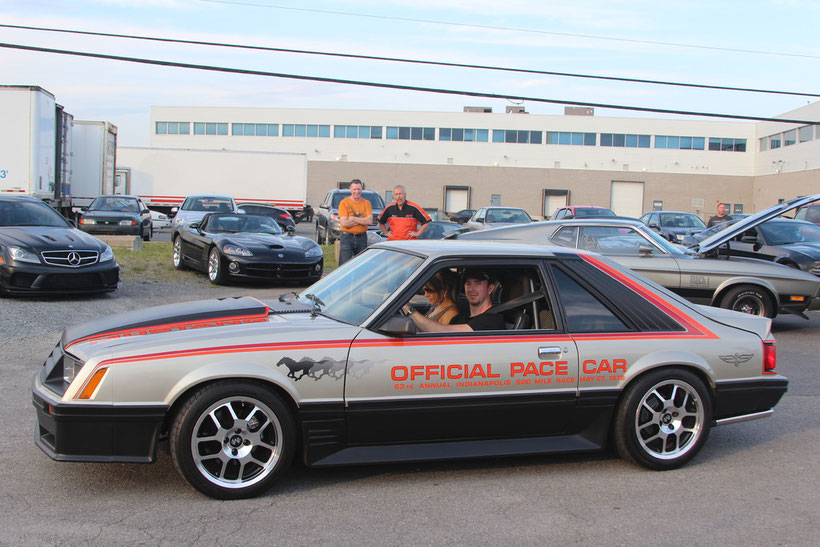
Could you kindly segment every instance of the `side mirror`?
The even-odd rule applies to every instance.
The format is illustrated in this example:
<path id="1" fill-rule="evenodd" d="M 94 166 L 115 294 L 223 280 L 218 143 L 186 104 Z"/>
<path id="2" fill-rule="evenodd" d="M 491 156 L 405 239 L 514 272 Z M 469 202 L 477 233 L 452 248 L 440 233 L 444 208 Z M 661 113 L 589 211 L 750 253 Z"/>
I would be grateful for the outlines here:
<path id="1" fill-rule="evenodd" d="M 324 204 L 320 204 L 319 207 L 321 209 L 329 209 L 329 206 L 330 205 L 322 203 Z"/>
<path id="2" fill-rule="evenodd" d="M 176 207 L 172 207 L 168 215 L 169 218 L 173 218 L 178 213 L 179 209 L 179 208 L 175 206 Z"/>
<path id="3" fill-rule="evenodd" d="M 752 244 L 756 244 L 758 243 L 758 239 L 756 236 L 752 235 L 743 235 L 741 239 L 742 244 L 743 243 Z"/>
<path id="4" fill-rule="evenodd" d="M 652 254 L 653 252 L 653 247 L 645 243 L 640 243 L 638 247 L 638 251 L 641 256 L 647 256 Z"/>
<path id="5" fill-rule="evenodd" d="M 195 222 L 188 225 L 189 229 L 201 233 L 200 226 L 200 224 Z"/>
<path id="6" fill-rule="evenodd" d="M 409 317 L 396 315 L 389 318 L 380 329 L 381 332 L 398 336 L 405 335 L 412 335 L 417 333 L 417 328 L 414 322 Z"/>
<path id="7" fill-rule="evenodd" d="M 150 214 L 150 210 L 148 209 L 143 209 L 141 212 L 141 214 Z"/>
<path id="8" fill-rule="evenodd" d="M 486 221 L 482 218 L 477 218 L 476 220 L 475 218 L 475 222 L 482 223 L 483 223 Z"/>
<path id="9" fill-rule="evenodd" d="M 660 231 L 660 226 L 656 223 L 653 222 L 648 224 L 649 227 L 657 231 Z"/>
<path id="10" fill-rule="evenodd" d="M 285 230 L 288 235 L 293 236 L 295 233 L 295 227 L 289 225 L 285 227 Z"/>

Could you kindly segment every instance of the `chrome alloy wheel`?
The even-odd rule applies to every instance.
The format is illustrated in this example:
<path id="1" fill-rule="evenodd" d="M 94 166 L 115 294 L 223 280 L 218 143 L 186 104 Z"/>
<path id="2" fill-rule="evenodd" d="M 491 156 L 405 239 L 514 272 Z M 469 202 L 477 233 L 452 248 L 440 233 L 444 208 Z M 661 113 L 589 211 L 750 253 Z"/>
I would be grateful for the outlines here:
<path id="1" fill-rule="evenodd" d="M 220 276 L 221 263 L 221 259 L 219 253 L 214 249 L 209 253 L 208 266 L 208 273 L 209 279 L 213 282 L 217 282 Z"/>
<path id="2" fill-rule="evenodd" d="M 648 454 L 658 459 L 671 460 L 682 456 L 695 446 L 703 430 L 705 415 L 703 404 L 693 386 L 681 379 L 669 379 L 656 384 L 644 394 L 640 402 L 635 417 L 635 430 L 640 447 Z"/>
<path id="3" fill-rule="evenodd" d="M 178 236 L 174 239 L 173 246 L 173 264 L 178 270 L 182 263 L 181 248 L 180 236 Z"/>
<path id="4" fill-rule="evenodd" d="M 198 418 L 193 430 L 190 447 L 194 462 L 198 470 L 207 481 L 221 488 L 244 488 L 264 480 L 276 467 L 282 455 L 282 425 L 274 412 L 266 405 L 255 398 L 235 396 L 222 399 L 209 406 Z"/>

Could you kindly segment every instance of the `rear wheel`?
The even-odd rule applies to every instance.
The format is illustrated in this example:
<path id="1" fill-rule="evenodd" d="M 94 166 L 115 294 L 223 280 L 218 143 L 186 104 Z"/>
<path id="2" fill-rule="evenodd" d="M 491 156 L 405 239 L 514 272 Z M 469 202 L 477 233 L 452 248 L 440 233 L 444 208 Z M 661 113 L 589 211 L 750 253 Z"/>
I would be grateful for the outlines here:
<path id="1" fill-rule="evenodd" d="M 731 289 L 724 295 L 721 301 L 721 307 L 753 315 L 770 318 L 775 317 L 777 311 L 770 295 L 762 289 L 751 285 L 742 285 Z"/>
<path id="2" fill-rule="evenodd" d="M 224 281 L 225 276 L 222 258 L 220 253 L 217 247 L 213 247 L 209 252 L 208 263 L 208 275 L 210 282 L 216 285 L 221 285 Z"/>
<path id="3" fill-rule="evenodd" d="M 316 224 L 316 232 L 315 239 L 317 243 L 317 244 L 322 245 L 324 242 L 323 238 L 318 222 Z"/>
<path id="4" fill-rule="evenodd" d="M 645 375 L 628 387 L 617 410 L 614 426 L 615 445 L 621 457 L 636 464 L 655 470 L 673 469 L 682 466 L 695 456 L 707 439 L 712 418 L 712 407 L 709 395 L 702 381 L 692 373 L 678 369 L 662 369 Z"/>
<path id="5" fill-rule="evenodd" d="M 174 419 L 170 433 L 170 448 L 172 459 L 177 469 L 189 484 L 204 494 L 219 499 L 237 499 L 253 497 L 266 491 L 288 468 L 293 457 L 296 440 L 296 431 L 291 413 L 279 396 L 259 384 L 245 381 L 223 381 L 203 388 L 191 396 Z"/>
<path id="6" fill-rule="evenodd" d="M 150 240 L 152 236 L 152 227 L 149 225 L 147 228 L 147 232 L 145 227 L 143 230 L 142 237 L 143 241 L 150 241 Z"/>
<path id="7" fill-rule="evenodd" d="M 173 264 L 175 269 L 180 270 L 185 269 L 184 258 L 183 260 L 181 249 L 181 236 L 176 236 L 173 241 Z"/>

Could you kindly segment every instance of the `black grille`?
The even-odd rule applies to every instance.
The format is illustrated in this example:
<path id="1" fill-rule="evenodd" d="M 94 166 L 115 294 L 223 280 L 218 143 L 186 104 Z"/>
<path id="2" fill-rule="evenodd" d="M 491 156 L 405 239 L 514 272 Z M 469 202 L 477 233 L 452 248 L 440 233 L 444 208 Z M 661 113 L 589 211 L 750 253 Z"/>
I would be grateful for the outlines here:
<path id="1" fill-rule="evenodd" d="M 67 267 L 78 267 L 96 263 L 98 258 L 98 251 L 83 250 L 79 251 L 73 250 L 63 250 L 59 251 L 42 251 L 43 260 L 48 264 Z"/>
<path id="2" fill-rule="evenodd" d="M 35 274 L 23 273 L 16 273 L 11 276 L 10 285 L 17 288 L 30 288 L 37 278 L 38 276 Z"/>
<path id="3" fill-rule="evenodd" d="M 317 271 L 315 268 L 316 264 L 254 264 L 247 266 L 247 274 L 258 277 L 265 277 L 273 279 L 302 279 L 311 275 L 317 275 L 321 272 L 321 268 Z"/>
<path id="4" fill-rule="evenodd" d="M 94 289 L 116 284 L 117 280 L 117 272 L 107 272 L 105 273 L 92 273 L 60 274 L 48 275 L 39 287 L 45 289 Z"/>

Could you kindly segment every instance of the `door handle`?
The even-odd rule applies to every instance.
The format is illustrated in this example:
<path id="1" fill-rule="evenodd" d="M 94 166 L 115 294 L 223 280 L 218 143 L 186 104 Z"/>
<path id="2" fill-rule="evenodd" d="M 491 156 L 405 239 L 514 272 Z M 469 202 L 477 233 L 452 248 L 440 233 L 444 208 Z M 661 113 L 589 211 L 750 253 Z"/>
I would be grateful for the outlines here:
<path id="1" fill-rule="evenodd" d="M 538 354 L 539 358 L 543 358 L 549 356 L 560 354 L 562 353 L 561 347 L 554 346 L 552 347 L 540 347 L 538 350 Z"/>

